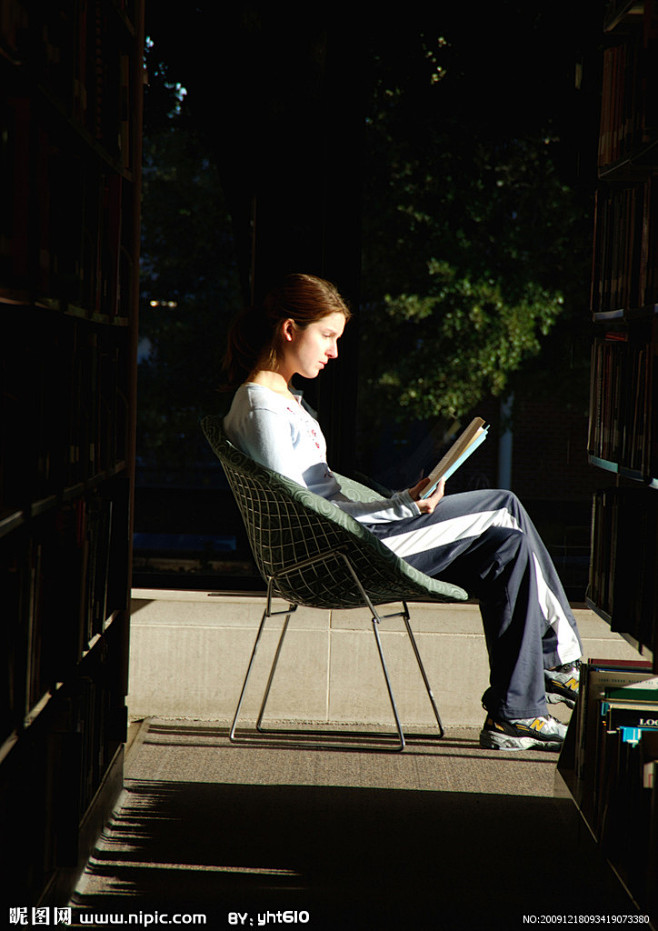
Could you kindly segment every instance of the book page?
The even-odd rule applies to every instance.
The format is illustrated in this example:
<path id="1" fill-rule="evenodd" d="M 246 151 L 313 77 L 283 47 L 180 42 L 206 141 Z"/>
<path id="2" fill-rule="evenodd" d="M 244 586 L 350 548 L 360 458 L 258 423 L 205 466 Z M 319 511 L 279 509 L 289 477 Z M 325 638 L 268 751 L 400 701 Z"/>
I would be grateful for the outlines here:
<path id="1" fill-rule="evenodd" d="M 428 497 L 441 479 L 445 479 L 452 475 L 486 438 L 488 427 L 482 418 L 476 417 L 471 422 L 455 441 L 449 449 L 432 470 L 429 475 L 430 483 L 427 490 L 423 493 L 422 497 Z"/>

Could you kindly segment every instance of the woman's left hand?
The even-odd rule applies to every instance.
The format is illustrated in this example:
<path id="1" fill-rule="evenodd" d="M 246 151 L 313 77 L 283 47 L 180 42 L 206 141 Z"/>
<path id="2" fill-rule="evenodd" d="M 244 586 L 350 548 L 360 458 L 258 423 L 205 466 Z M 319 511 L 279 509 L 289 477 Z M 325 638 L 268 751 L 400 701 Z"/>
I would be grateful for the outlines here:
<path id="1" fill-rule="evenodd" d="M 423 478 L 416 485 L 409 489 L 409 493 L 412 499 L 416 502 L 421 514 L 431 514 L 444 495 L 445 481 L 440 481 L 433 493 L 426 498 L 421 498 L 422 493 L 427 487 L 429 483 L 429 478 Z"/>

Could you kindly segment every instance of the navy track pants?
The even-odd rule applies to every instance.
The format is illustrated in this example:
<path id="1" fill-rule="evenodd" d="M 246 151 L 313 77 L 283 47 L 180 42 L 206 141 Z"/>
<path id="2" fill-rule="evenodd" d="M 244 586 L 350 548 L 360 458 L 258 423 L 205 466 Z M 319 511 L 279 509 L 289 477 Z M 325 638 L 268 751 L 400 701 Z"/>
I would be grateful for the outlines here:
<path id="1" fill-rule="evenodd" d="M 445 496 L 432 514 L 367 526 L 385 545 L 416 568 L 431 576 L 460 585 L 479 601 L 490 665 L 490 686 L 483 696 L 484 707 L 495 717 L 509 720 L 547 714 L 543 670 L 581 658 L 582 649 L 575 619 L 552 561 L 530 518 L 517 497 L 509 491 L 486 489 Z"/>

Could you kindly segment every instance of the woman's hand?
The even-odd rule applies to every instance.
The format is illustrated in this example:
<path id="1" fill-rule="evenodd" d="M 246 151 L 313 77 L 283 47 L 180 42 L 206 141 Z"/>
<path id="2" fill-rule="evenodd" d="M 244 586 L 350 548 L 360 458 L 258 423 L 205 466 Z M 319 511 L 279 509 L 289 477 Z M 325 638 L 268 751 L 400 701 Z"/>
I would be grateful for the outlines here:
<path id="1" fill-rule="evenodd" d="M 421 498 L 422 493 L 427 487 L 429 483 L 429 478 L 423 478 L 416 485 L 409 489 L 409 493 L 412 499 L 416 502 L 421 514 L 431 514 L 443 496 L 444 495 L 445 481 L 441 480 L 432 494 L 425 498 Z"/>

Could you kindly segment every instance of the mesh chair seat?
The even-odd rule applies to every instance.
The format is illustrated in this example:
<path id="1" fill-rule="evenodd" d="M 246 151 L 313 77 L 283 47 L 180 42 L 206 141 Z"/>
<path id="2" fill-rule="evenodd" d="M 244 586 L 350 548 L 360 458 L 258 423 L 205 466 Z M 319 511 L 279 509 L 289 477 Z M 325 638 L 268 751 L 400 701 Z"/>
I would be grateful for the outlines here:
<path id="1" fill-rule="evenodd" d="M 252 661 L 266 618 L 272 615 L 271 599 L 275 594 L 290 602 L 289 614 L 298 605 L 327 609 L 369 607 L 402 748 L 404 741 L 376 626 L 382 619 L 374 606 L 402 602 L 404 610 L 393 616 L 403 616 L 442 735 L 443 729 L 409 623 L 408 601 L 454 602 L 467 600 L 468 594 L 460 587 L 428 576 L 415 569 L 382 544 L 368 529 L 334 504 L 293 481 L 258 464 L 231 444 L 224 431 L 221 416 L 207 416 L 202 422 L 203 432 L 222 465 L 242 517 L 256 564 L 268 587 L 267 603 L 252 656 Z M 337 475 L 344 493 L 354 500 L 381 500 L 381 496 L 359 482 Z M 235 737 L 235 728 L 251 667 L 250 663 L 230 736 Z M 273 666 L 258 722 L 260 726 L 274 670 Z"/>

